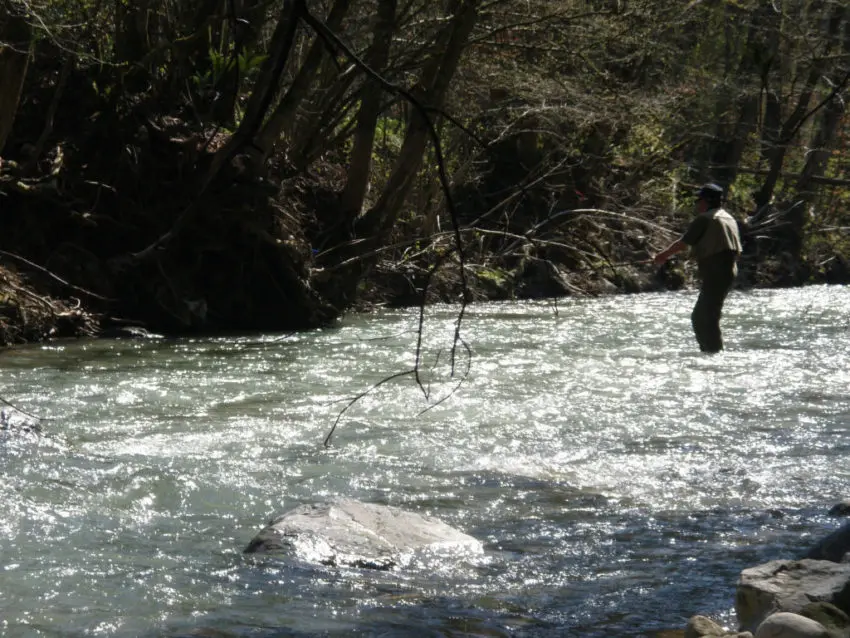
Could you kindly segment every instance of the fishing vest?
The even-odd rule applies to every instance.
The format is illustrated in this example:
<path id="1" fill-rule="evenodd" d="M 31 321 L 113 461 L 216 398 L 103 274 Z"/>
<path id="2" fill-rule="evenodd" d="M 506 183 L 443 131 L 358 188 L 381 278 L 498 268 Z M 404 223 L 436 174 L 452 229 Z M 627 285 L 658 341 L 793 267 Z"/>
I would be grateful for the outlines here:
<path id="1" fill-rule="evenodd" d="M 691 253 L 694 258 L 699 261 L 721 252 L 732 251 L 739 254 L 743 251 L 737 222 L 728 212 L 721 208 L 717 208 L 701 214 L 692 223 L 706 224 L 704 231 L 691 248 Z M 707 223 L 701 220 L 700 218 L 707 218 Z"/>

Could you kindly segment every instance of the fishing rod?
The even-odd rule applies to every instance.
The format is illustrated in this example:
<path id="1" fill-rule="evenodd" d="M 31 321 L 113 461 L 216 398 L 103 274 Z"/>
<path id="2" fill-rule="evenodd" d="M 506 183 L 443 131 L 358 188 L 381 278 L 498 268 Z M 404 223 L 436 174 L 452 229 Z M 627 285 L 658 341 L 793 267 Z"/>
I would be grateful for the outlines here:
<path id="1" fill-rule="evenodd" d="M 654 265 L 654 262 L 652 258 L 648 258 L 644 259 L 614 262 L 607 261 L 597 266 L 585 264 L 580 267 L 583 270 L 597 270 L 601 268 L 609 268 L 614 269 L 632 266 L 647 266 Z"/>

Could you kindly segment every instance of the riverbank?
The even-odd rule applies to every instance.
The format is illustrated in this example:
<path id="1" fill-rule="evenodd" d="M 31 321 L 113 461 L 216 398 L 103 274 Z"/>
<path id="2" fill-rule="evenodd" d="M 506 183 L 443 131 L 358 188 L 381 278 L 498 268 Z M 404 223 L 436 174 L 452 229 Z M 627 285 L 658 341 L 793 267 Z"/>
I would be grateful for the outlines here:
<path id="1" fill-rule="evenodd" d="M 533 258 L 511 270 L 494 266 L 468 265 L 466 281 L 462 281 L 457 266 L 448 265 L 429 276 L 429 264 L 379 265 L 365 282 L 350 312 L 368 312 L 377 308 L 417 306 L 423 303 L 423 285 L 428 280 L 424 303 L 454 303 L 465 297 L 470 302 L 577 297 L 591 297 L 675 290 L 698 285 L 693 266 L 685 261 L 659 268 L 648 262 L 617 264 L 603 262 L 580 270 L 571 270 L 551 261 Z M 167 325 L 147 325 L 135 318 L 115 316 L 110 312 L 109 300 L 74 285 L 39 265 L 6 252 L 0 255 L 0 347 L 48 341 L 52 339 L 128 335 L 148 331 L 169 334 Z M 759 270 L 750 267 L 744 258 L 737 284 L 740 289 L 790 287 L 804 285 L 800 278 L 783 275 L 779 264 Z M 850 284 L 850 272 L 843 260 L 834 257 L 831 268 L 806 273 L 807 284 Z M 180 329 L 179 334 L 197 336 L 220 332 L 192 324 Z"/>
<path id="2" fill-rule="evenodd" d="M 465 285 L 467 301 L 478 303 L 516 299 L 535 299 L 577 296 L 594 297 L 613 294 L 630 294 L 680 288 L 687 284 L 684 272 L 666 268 L 660 270 L 649 264 L 608 267 L 603 265 L 596 269 L 583 272 L 569 272 L 550 262 L 538 260 L 516 274 L 482 267 L 471 267 L 466 282 L 461 282 L 456 271 L 445 269 L 431 281 L 424 303 L 453 303 L 462 298 Z M 73 285 L 32 263 L 26 272 L 0 264 L 0 347 L 62 338 L 112 336 L 146 330 L 163 333 L 163 326 L 145 326 L 132 318 L 111 317 L 102 300 L 90 305 L 84 295 L 74 294 Z M 410 271 L 378 268 L 363 288 L 362 295 L 352 307 L 351 312 L 368 312 L 377 308 L 416 306 L 422 303 L 422 292 Z M 181 335 L 201 336 L 210 332 L 200 327 Z"/>
<path id="3" fill-rule="evenodd" d="M 79 298 L 57 296 L 49 291 L 49 286 L 40 286 L 21 273 L 8 267 L 0 266 L 0 347 L 6 347 L 18 344 L 47 341 L 52 339 L 96 336 L 102 332 L 104 321 L 102 316 L 85 308 Z"/>

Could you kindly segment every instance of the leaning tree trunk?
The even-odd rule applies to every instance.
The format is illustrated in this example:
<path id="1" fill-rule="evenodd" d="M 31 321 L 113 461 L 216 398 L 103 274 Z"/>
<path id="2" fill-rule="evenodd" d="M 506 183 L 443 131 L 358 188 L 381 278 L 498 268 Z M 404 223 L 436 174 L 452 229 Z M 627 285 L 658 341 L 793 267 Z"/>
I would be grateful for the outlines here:
<path id="1" fill-rule="evenodd" d="M 834 87 L 826 102 L 809 146 L 810 150 L 807 156 L 806 161 L 795 186 L 796 194 L 794 200 L 798 207 L 801 219 L 796 227 L 792 224 L 792 228 L 797 231 L 800 246 L 794 246 L 798 251 L 802 251 L 802 239 L 805 217 L 803 213 L 817 198 L 817 189 L 815 182 L 825 173 L 836 142 L 837 135 L 841 128 L 846 112 L 847 87 L 850 82 L 850 64 L 833 74 L 829 85 Z M 843 52 L 845 59 L 850 60 L 850 21 L 846 21 L 844 27 Z"/>
<path id="2" fill-rule="evenodd" d="M 420 74 L 419 81 L 412 93 L 418 104 L 413 111 L 400 152 L 385 186 L 373 207 L 357 220 L 353 234 L 361 241 L 345 244 L 333 253 L 335 259 L 348 261 L 346 267 L 336 271 L 333 282 L 324 282 L 325 293 L 336 307 L 343 307 L 355 301 L 359 284 L 370 272 L 377 258 L 377 249 L 386 242 L 418 174 L 428 142 L 431 138 L 433 113 L 442 108 L 448 89 L 477 18 L 480 0 L 454 0 L 450 4 L 451 20 L 438 38 L 432 55 Z M 422 106 L 431 110 L 428 114 L 421 112 Z"/>
<path id="3" fill-rule="evenodd" d="M 138 0 L 132 3 L 115 0 L 115 15 L 114 52 L 117 60 L 125 65 L 124 84 L 127 89 L 133 92 L 143 91 L 147 87 L 148 77 L 147 69 L 141 66 L 150 49 L 149 34 L 149 24 L 152 0 Z"/>
<path id="4" fill-rule="evenodd" d="M 9 0 L 0 0 L 0 154 L 11 132 L 17 110 L 23 84 L 27 71 L 32 34 L 31 27 L 20 10 L 23 8 Z"/>
<path id="5" fill-rule="evenodd" d="M 383 92 L 379 83 L 373 78 L 368 78 L 358 114 L 352 149 L 349 160 L 349 167 L 346 184 L 340 198 L 340 213 L 352 221 L 360 214 L 368 186 L 372 163 L 372 152 L 374 147 L 375 133 L 383 99 Z M 365 61 L 375 72 L 382 73 L 388 62 L 396 18 L 397 0 L 381 0 L 378 9 L 373 41 L 365 57 Z M 345 227 L 351 227 L 348 222 Z"/>
<path id="6" fill-rule="evenodd" d="M 432 121 L 415 107 L 398 157 L 386 185 L 374 206 L 368 211 L 358 223 L 358 235 L 374 238 L 379 243 L 385 240 L 395 222 L 410 191 L 422 162 L 425 149 L 430 138 Z M 455 9 L 454 16 L 442 40 L 443 44 L 423 70 L 420 77 L 419 88 L 414 94 L 422 105 L 439 110 L 442 106 L 468 39 L 477 19 L 480 0 L 458 0 L 454 3 Z"/>
<path id="7" fill-rule="evenodd" d="M 737 69 L 738 82 L 746 87 L 752 87 L 755 79 L 759 79 L 759 88 L 763 88 L 774 62 L 777 53 L 779 38 L 775 37 L 779 30 L 779 15 L 769 3 L 753 12 L 749 26 L 745 48 Z M 716 181 L 726 185 L 732 184 L 736 179 L 740 163 L 751 135 L 757 128 L 761 102 L 759 92 L 752 88 L 747 88 L 738 102 L 738 118 L 731 137 L 720 142 L 714 153 L 714 165 L 718 167 L 715 176 Z"/>
<path id="8" fill-rule="evenodd" d="M 818 126 L 809 145 L 810 150 L 805 164 L 796 183 L 796 200 L 811 202 L 816 195 L 815 181 L 824 175 L 826 169 L 834 147 L 836 135 L 840 128 L 846 111 L 845 102 L 848 96 L 846 94 L 843 99 L 838 97 L 829 101 L 825 106 Z"/>
<path id="9" fill-rule="evenodd" d="M 262 151 L 264 160 L 270 156 L 276 143 L 283 132 L 291 130 L 295 117 L 297 108 L 309 93 L 315 76 L 324 55 L 326 45 L 322 38 L 317 35 L 308 52 L 307 56 L 292 83 L 282 98 L 272 114 L 254 140 L 255 145 Z M 349 8 L 351 0 L 335 0 L 326 20 L 326 26 L 333 31 L 338 30 Z"/>
<path id="10" fill-rule="evenodd" d="M 217 152 L 202 184 L 202 191 L 216 178 L 223 166 L 242 150 L 256 150 L 254 139 L 261 129 L 269 109 L 280 86 L 281 79 L 296 38 L 300 21 L 306 9 L 306 0 L 293 0 L 285 3 L 270 44 L 267 58 L 264 62 L 258 80 L 250 97 L 243 117 L 238 128 L 223 147 Z"/>
<path id="11" fill-rule="evenodd" d="M 240 54 L 246 60 L 250 59 L 259 37 L 263 6 L 261 0 L 246 0 L 237 7 L 235 3 L 229 6 L 241 13 L 228 16 L 229 33 L 231 50 L 223 53 L 229 57 L 226 70 L 215 86 L 215 96 L 212 106 L 212 119 L 216 124 L 232 127 L 234 123 L 235 111 L 240 89 L 243 79 L 239 61 Z"/>
<path id="12" fill-rule="evenodd" d="M 297 170 L 304 171 L 316 157 L 320 156 L 330 136 L 329 123 L 335 119 L 334 114 L 338 112 L 337 106 L 346 99 L 346 96 L 358 77 L 358 69 L 354 64 L 339 74 L 335 60 L 327 59 L 318 73 L 319 79 L 311 97 L 303 109 L 299 109 L 293 128 L 291 138 L 288 142 L 288 152 Z"/>
<path id="13" fill-rule="evenodd" d="M 135 261 L 147 261 L 162 247 L 176 237 L 202 213 L 199 201 L 227 165 L 241 152 L 251 156 L 252 150 L 256 151 L 253 140 L 260 129 L 273 100 L 280 86 L 281 79 L 296 38 L 300 21 L 306 9 L 306 0 L 292 0 L 284 4 L 268 49 L 268 55 L 263 64 L 257 81 L 246 106 L 245 114 L 237 129 L 213 156 L 196 189 L 195 202 L 183 210 L 166 233 L 142 250 L 134 254 Z"/>

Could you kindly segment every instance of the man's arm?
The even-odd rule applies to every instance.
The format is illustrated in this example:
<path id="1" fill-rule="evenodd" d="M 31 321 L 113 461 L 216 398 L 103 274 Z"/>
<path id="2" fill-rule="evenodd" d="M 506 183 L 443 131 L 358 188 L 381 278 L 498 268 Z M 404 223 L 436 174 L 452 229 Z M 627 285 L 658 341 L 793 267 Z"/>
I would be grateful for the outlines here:
<path id="1" fill-rule="evenodd" d="M 709 217 L 705 215 L 700 215 L 691 222 L 684 235 L 674 242 L 664 250 L 656 255 L 652 260 L 657 264 L 663 264 L 672 256 L 689 248 L 696 245 L 705 233 L 710 221 Z"/>
<path id="2" fill-rule="evenodd" d="M 688 245 L 681 239 L 678 239 L 665 249 L 654 256 L 653 261 L 656 264 L 664 264 L 668 259 L 674 255 L 687 249 Z"/>

